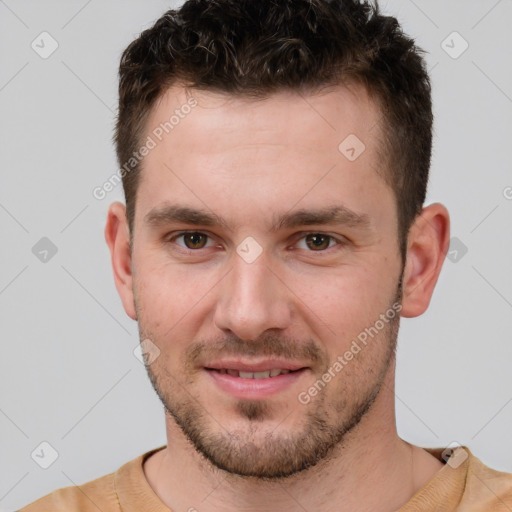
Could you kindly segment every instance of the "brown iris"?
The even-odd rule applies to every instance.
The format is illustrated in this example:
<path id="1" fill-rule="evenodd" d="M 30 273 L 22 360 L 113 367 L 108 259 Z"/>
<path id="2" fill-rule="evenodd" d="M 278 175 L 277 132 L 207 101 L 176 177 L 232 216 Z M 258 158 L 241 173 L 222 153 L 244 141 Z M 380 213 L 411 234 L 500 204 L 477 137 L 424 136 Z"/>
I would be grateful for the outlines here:
<path id="1" fill-rule="evenodd" d="M 330 236 L 319 234 L 310 234 L 305 237 L 307 246 L 313 250 L 320 249 L 327 249 L 329 246 Z"/>
<path id="2" fill-rule="evenodd" d="M 182 235 L 186 246 L 190 249 L 199 249 L 203 248 L 206 242 L 207 236 L 201 233 L 193 232 L 195 233 L 186 233 Z"/>

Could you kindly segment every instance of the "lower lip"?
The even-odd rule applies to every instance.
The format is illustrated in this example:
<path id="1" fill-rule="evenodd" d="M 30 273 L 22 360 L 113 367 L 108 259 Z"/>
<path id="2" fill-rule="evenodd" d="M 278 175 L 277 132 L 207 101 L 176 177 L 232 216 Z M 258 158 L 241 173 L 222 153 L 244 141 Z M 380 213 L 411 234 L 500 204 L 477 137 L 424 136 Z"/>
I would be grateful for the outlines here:
<path id="1" fill-rule="evenodd" d="M 222 374 L 218 371 L 214 370 L 205 369 L 206 371 L 218 386 L 224 391 L 237 398 L 250 399 L 262 399 L 283 391 L 291 386 L 298 381 L 308 369 L 302 369 L 285 374 L 281 374 L 277 376 L 259 379 L 237 377 L 227 374 Z"/>

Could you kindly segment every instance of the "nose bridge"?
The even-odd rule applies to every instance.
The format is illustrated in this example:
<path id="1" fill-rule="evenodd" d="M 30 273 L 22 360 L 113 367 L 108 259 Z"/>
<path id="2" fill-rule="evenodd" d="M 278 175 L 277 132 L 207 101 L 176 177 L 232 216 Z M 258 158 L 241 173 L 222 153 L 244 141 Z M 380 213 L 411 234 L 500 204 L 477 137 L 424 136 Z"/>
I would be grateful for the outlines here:
<path id="1" fill-rule="evenodd" d="M 255 339 L 268 329 L 284 329 L 289 325 L 291 314 L 290 309 L 289 298 L 286 287 L 270 268 L 270 262 L 263 252 L 256 260 L 249 262 L 237 254 L 234 259 L 232 270 L 224 280 L 216 306 L 215 319 L 217 327 L 223 330 L 229 330 L 242 339 Z"/>

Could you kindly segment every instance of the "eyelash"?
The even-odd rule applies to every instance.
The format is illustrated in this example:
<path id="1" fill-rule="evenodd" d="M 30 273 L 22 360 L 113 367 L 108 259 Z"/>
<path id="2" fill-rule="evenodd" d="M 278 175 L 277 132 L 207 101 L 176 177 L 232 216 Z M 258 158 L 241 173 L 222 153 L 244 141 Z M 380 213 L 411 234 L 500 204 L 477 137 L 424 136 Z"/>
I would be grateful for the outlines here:
<path id="1" fill-rule="evenodd" d="M 296 243 L 302 240 L 311 235 L 319 235 L 328 238 L 330 242 L 333 241 L 337 243 L 325 249 L 316 251 L 304 249 L 308 252 L 324 255 L 331 249 L 336 246 L 343 246 L 347 244 L 347 242 L 339 239 L 331 235 L 316 231 L 302 233 L 302 236 L 298 239 Z M 202 235 L 207 237 L 207 239 L 212 240 L 212 237 L 206 233 L 199 231 L 189 230 L 191 231 L 183 231 L 175 234 L 171 237 L 167 238 L 167 242 L 175 242 L 175 240 L 188 234 L 197 234 Z M 190 249 L 184 246 L 178 245 L 180 248 L 180 250 L 188 254 L 201 251 L 202 249 L 206 249 L 209 247 L 204 247 L 197 249 Z"/>

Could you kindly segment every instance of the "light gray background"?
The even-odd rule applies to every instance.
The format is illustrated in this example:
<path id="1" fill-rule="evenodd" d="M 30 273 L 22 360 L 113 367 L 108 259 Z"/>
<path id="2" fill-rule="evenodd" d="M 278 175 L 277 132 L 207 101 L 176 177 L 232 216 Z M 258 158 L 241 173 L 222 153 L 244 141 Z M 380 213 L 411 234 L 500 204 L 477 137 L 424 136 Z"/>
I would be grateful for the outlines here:
<path id="1" fill-rule="evenodd" d="M 132 353 L 138 342 L 136 324 L 125 315 L 115 289 L 103 229 L 108 203 L 122 198 L 120 186 L 100 202 L 91 193 L 115 172 L 116 162 L 111 140 L 117 99 L 117 69 L 121 51 L 141 30 L 151 25 L 166 9 L 180 5 L 163 1 L 54 1 L 0 0 L 1 65 L 0 69 L 1 191 L 0 309 L 2 332 L 0 419 L 0 511 L 13 510 L 57 488 L 86 482 L 115 470 L 125 462 L 166 442 L 163 412 L 142 365 Z M 497 469 L 512 472 L 512 270 L 512 156 L 510 151 L 512 136 L 512 1 L 403 0 L 380 3 L 384 10 L 398 17 L 404 28 L 426 51 L 432 79 L 436 132 L 428 202 L 441 201 L 451 210 L 452 232 L 468 249 L 456 262 L 446 261 L 428 313 L 417 319 L 403 319 L 399 341 L 396 399 L 399 434 L 406 439 L 421 446 L 445 446 L 454 441 L 468 445 L 481 460 Z M 58 459 L 45 471 L 30 456 L 44 440 L 58 451 Z M 51 56 L 43 60 L 30 45 L 45 30 L 60 44 Z M 467 50 L 455 60 L 440 45 L 455 30 L 470 44 Z M 56 245 L 58 252 L 44 264 L 32 252 L 32 247 L 44 236 Z M 450 36 L 446 43 L 459 51 L 461 41 Z"/>

